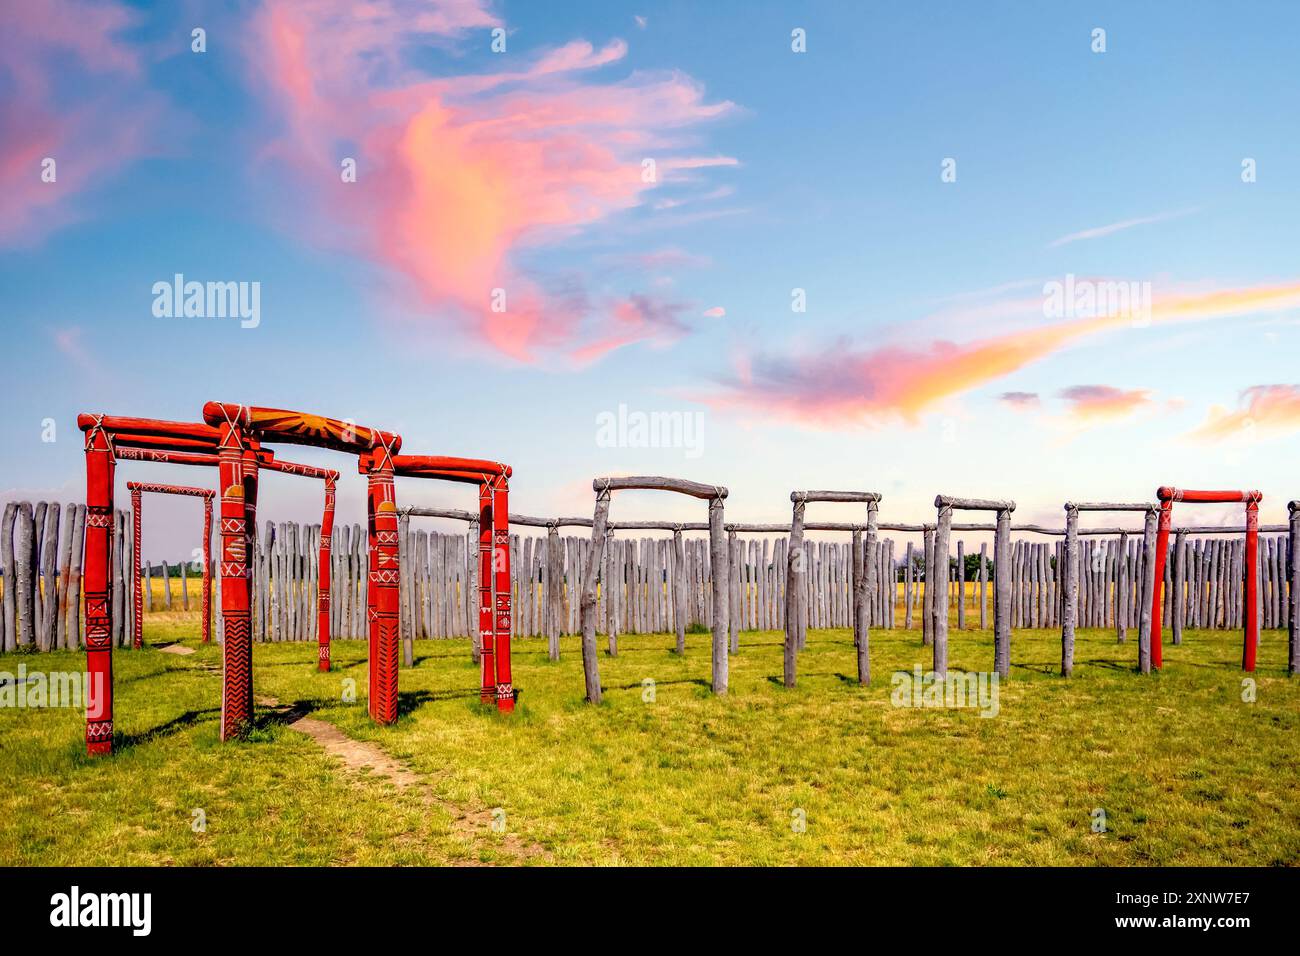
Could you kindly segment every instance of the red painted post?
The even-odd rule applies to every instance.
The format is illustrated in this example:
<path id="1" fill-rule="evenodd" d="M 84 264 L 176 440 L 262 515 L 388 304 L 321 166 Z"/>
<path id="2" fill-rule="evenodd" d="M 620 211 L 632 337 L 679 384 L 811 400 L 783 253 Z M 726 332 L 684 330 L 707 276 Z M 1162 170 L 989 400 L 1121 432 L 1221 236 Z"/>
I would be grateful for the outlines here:
<path id="1" fill-rule="evenodd" d="M 133 532 L 132 563 L 130 576 L 134 614 L 132 645 L 134 649 L 142 649 L 142 636 L 143 602 L 141 588 L 142 503 L 142 492 L 138 489 L 130 489 L 133 513 Z"/>
<path id="2" fill-rule="evenodd" d="M 221 426 L 222 433 L 219 451 L 220 531 L 222 541 L 220 562 L 222 610 L 225 630 L 222 648 L 223 668 L 223 686 L 220 739 L 224 741 L 238 735 L 251 722 L 251 672 L 249 666 L 251 655 L 251 636 L 247 568 L 248 553 L 244 471 L 245 463 L 243 442 L 239 429 L 228 421 Z"/>
<path id="3" fill-rule="evenodd" d="M 331 637 L 330 618 L 332 573 L 331 564 L 332 534 L 336 495 L 334 478 L 328 476 L 325 480 L 325 500 L 319 549 L 318 590 L 318 670 L 328 672 L 331 667 Z"/>
<path id="4" fill-rule="evenodd" d="M 1168 545 L 1172 521 L 1172 501 L 1161 497 L 1160 504 L 1159 519 L 1154 559 L 1154 577 L 1153 603 L 1150 621 L 1151 632 L 1150 641 L 1151 667 L 1157 670 L 1162 667 L 1162 592 Z"/>
<path id="5" fill-rule="evenodd" d="M 1245 576 L 1245 596 L 1242 669 L 1248 672 L 1254 672 L 1256 665 L 1256 654 L 1259 635 L 1258 606 L 1258 498 L 1248 497 L 1246 503 Z"/>
<path id="6" fill-rule="evenodd" d="M 367 471 L 371 516 L 371 553 L 368 603 L 370 607 L 371 685 L 370 713 L 375 722 L 391 725 L 398 717 L 399 593 L 400 572 L 398 550 L 398 537 L 393 468 L 390 450 L 381 443 L 369 454 Z"/>
<path id="7" fill-rule="evenodd" d="M 202 589 L 201 605 L 203 618 L 202 625 L 202 643 L 207 644 L 211 641 L 211 594 L 212 590 L 211 571 L 212 506 L 212 497 L 204 497 L 204 523 L 202 552 L 203 556 Z M 137 613 L 137 621 L 141 614 Z"/>
<path id="8" fill-rule="evenodd" d="M 481 638 L 481 685 L 480 698 L 482 703 L 488 704 L 496 701 L 495 630 L 494 612 L 496 583 L 493 565 L 493 547 L 494 529 L 492 492 L 488 483 L 483 482 L 479 490 L 479 622 Z"/>
<path id="9" fill-rule="evenodd" d="M 512 624 L 508 487 L 506 478 L 502 476 L 494 481 L 492 516 L 494 543 L 494 599 L 495 615 L 494 626 L 495 694 L 498 711 L 512 713 L 515 703 L 511 670 L 511 632 Z"/>
<path id="10" fill-rule="evenodd" d="M 1256 490 L 1236 491 L 1200 491 L 1161 487 L 1156 491 L 1161 504 L 1161 520 L 1156 559 L 1156 576 L 1151 613 L 1152 629 L 1153 666 L 1159 666 L 1158 645 L 1159 626 L 1162 602 L 1163 566 L 1168 537 L 1173 502 L 1221 503 L 1244 502 L 1246 510 L 1244 613 L 1244 626 L 1242 668 L 1247 671 L 1254 671 L 1258 638 L 1258 507 L 1263 495 Z"/>
<path id="11" fill-rule="evenodd" d="M 109 597 L 109 568 L 113 517 L 114 457 L 110 439 L 100 423 L 87 430 L 85 441 L 86 465 L 86 506 L 83 577 L 85 602 L 87 670 L 89 680 L 85 734 L 87 753 L 92 756 L 111 754 L 113 742 L 113 672 L 111 648 L 112 612 Z"/>

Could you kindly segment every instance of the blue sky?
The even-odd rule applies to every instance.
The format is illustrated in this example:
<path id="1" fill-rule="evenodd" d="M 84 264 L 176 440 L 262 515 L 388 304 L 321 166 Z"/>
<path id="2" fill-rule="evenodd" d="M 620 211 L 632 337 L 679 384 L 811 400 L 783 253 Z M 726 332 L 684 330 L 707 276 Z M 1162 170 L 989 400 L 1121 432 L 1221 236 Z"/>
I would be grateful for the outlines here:
<path id="1" fill-rule="evenodd" d="M 758 521 L 783 517 L 793 487 L 869 488 L 886 493 L 881 515 L 912 521 L 930 513 L 935 492 L 1014 497 L 1025 517 L 1055 517 L 1066 498 L 1149 498 L 1157 484 L 1261 486 L 1266 521 L 1282 521 L 1300 400 L 1292 367 L 1297 341 L 1300 91 L 1293 50 L 1300 13 L 1292 4 L 1106 4 L 628 3 L 388 3 L 368 34 L 336 3 L 338 18 L 305 16 L 300 2 L 214 6 L 57 3 L 44 30 L 33 13 L 6 9 L 3 136 L 9 143 L 0 236 L 9 414 L 1 422 L 0 495 L 76 498 L 83 486 L 75 415 L 83 410 L 193 420 L 206 399 L 301 408 L 399 430 L 411 451 L 499 458 L 513 463 L 518 510 L 551 514 L 586 509 L 595 474 L 665 472 L 730 486 L 729 513 Z M 959 376 L 940 342 L 962 349 L 1044 330 L 1043 284 L 1069 275 L 1150 283 L 1157 321 L 1070 336 L 1019 361 Z M 152 316 L 150 287 L 179 271 L 193 279 L 261 282 L 261 324 Z M 500 223 L 466 265 L 536 299 L 539 333 L 524 344 L 486 333 L 467 279 L 434 259 Z M 601 448 L 595 420 L 623 404 L 633 411 L 683 411 L 704 416 L 700 449 Z M 462 172 L 511 198 L 438 236 L 437 218 L 479 209 L 451 204 L 453 141 Z M 306 518 L 318 508 L 318 488 L 280 478 L 267 504 L 285 518 Z M 415 157 L 395 144 L 433 103 L 455 113 Z M 691 517 L 690 504 L 642 496 L 618 505 L 623 515 Z M 461 490 L 404 483 L 409 502 L 463 504 Z M 357 153 L 361 178 L 351 194 L 324 172 Z M 627 185 L 644 155 L 658 159 L 664 177 L 651 188 Z M 556 50 L 591 61 L 555 73 L 540 68 Z M 563 179 L 568 162 L 600 189 L 597 199 Z M 363 518 L 357 477 L 341 490 L 341 505 Z M 412 12 L 443 15 L 438 29 L 411 32 Z M 39 183 L 46 150 L 59 160 L 59 183 Z M 159 480 L 199 481 L 194 471 L 153 469 Z M 192 26 L 207 29 L 207 53 L 189 51 Z M 600 157 L 573 154 L 564 124 Z M 306 74 L 318 103 L 297 96 L 293 78 Z M 558 195 L 568 201 L 559 222 L 540 208 Z M 506 30 L 507 52 L 490 52 L 493 25 Z M 806 30 L 807 53 L 791 52 L 791 29 Z M 40 442 L 44 418 L 58 422 L 58 441 Z M 790 311 L 793 288 L 806 290 L 807 312 Z M 1037 396 L 1013 407 L 999 397 L 1010 391 Z M 941 162 L 952 157 L 957 181 L 941 182 Z M 1256 182 L 1242 182 L 1243 159 L 1256 160 Z M 1090 49 L 1096 27 L 1106 29 L 1106 52 Z M 476 78 L 519 73 L 482 90 Z M 1230 306 L 1201 301 L 1228 292 Z"/>

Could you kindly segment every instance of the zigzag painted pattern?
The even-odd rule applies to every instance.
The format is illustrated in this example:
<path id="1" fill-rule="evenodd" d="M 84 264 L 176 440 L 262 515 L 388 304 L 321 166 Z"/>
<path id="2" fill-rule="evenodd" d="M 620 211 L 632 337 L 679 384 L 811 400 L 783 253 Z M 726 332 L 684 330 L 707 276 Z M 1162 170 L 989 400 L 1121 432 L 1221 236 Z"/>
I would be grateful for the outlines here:
<path id="1" fill-rule="evenodd" d="M 225 643 L 223 649 L 223 705 L 221 737 L 224 741 L 236 735 L 250 721 L 252 716 L 249 706 L 252 685 L 251 664 L 251 636 L 250 620 L 247 612 L 225 616 Z"/>

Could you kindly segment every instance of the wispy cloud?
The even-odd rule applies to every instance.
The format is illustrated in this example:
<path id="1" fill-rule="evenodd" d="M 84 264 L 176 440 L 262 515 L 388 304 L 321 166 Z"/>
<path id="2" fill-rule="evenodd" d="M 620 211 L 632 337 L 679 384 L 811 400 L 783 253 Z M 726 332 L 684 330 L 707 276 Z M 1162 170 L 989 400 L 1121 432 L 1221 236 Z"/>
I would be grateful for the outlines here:
<path id="1" fill-rule="evenodd" d="M 1206 418 L 1189 436 L 1194 439 L 1215 442 L 1233 438 L 1248 439 L 1257 435 L 1273 435 L 1300 430 L 1300 385 L 1286 384 L 1256 385 L 1242 391 L 1237 409 L 1229 409 L 1219 406 L 1211 406 Z"/>
<path id="2" fill-rule="evenodd" d="M 686 131 L 731 111 L 732 103 L 707 101 L 700 85 L 681 73 L 632 73 L 619 79 L 598 79 L 595 74 L 624 60 L 628 46 L 620 39 L 597 47 L 582 39 L 534 55 L 527 67 L 506 72 L 431 77 L 398 54 L 431 34 L 449 40 L 501 22 L 482 0 L 375 0 L 361 19 L 344 0 L 272 0 L 257 17 L 254 43 L 259 87 L 289 128 L 273 152 L 297 182 L 309 185 L 310 197 L 370 259 L 407 277 L 421 312 L 465 331 L 471 338 L 523 362 L 551 353 L 586 363 L 631 340 L 681 334 L 675 324 L 658 320 L 673 307 L 638 296 L 583 294 L 591 313 L 574 313 L 571 297 L 558 301 L 547 292 L 547 278 L 521 268 L 518 256 L 527 249 L 562 243 L 648 201 L 659 182 L 643 175 L 643 158 L 655 157 L 660 181 L 734 163 L 734 158 L 699 152 Z M 365 171 L 355 190 L 338 186 L 337 163 L 351 143 Z M 505 311 L 490 309 L 494 288 L 506 291 Z"/>
<path id="3" fill-rule="evenodd" d="M 1058 322 L 958 343 L 941 340 L 912 345 L 859 345 L 844 337 L 814 351 L 792 354 L 789 350 L 752 354 L 745 350 L 733 358 L 737 372 L 722 381 L 720 389 L 696 398 L 716 407 L 773 414 L 808 424 L 826 427 L 884 423 L 895 419 L 914 424 L 922 413 L 946 399 L 1008 375 L 1092 336 L 1129 327 L 1132 320 L 1123 314 L 1106 315 Z M 1300 282 L 1161 297 L 1152 302 L 1152 323 L 1176 323 L 1271 312 L 1300 306 Z"/>
<path id="4" fill-rule="evenodd" d="M 1057 395 L 1067 403 L 1069 416 L 1077 423 L 1094 423 L 1124 418 L 1153 403 L 1150 392 L 1144 389 L 1127 390 L 1105 385 L 1077 385 L 1061 390 Z"/>
<path id="5" fill-rule="evenodd" d="M 1196 213 L 1198 209 L 1181 209 L 1148 216 L 1128 219 L 1067 234 L 1049 243 L 1047 248 L 1056 248 L 1078 241 L 1103 237 L 1138 226 L 1157 223 L 1179 218 Z"/>
<path id="6" fill-rule="evenodd" d="M 1041 403 L 1039 393 L 1020 391 L 1003 392 L 999 397 L 999 401 L 1016 410 L 1028 410 L 1040 407 Z"/>

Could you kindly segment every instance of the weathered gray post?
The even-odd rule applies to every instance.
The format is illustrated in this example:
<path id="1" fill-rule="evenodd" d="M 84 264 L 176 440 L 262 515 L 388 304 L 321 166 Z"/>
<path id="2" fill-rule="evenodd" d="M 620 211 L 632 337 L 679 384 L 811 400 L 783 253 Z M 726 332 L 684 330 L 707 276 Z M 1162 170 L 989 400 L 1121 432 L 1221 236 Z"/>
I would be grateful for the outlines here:
<path id="1" fill-rule="evenodd" d="M 957 543 L 957 568 L 956 572 L 957 594 L 957 629 L 962 631 L 965 627 L 965 584 L 966 580 L 965 569 L 965 556 L 964 541 L 959 539 Z"/>
<path id="2" fill-rule="evenodd" d="M 609 619 L 608 608 L 610 585 L 612 578 L 613 550 L 613 529 L 607 527 L 602 559 L 599 565 L 601 569 L 601 592 L 604 597 L 606 605 L 606 613 L 607 651 L 610 657 L 617 657 L 618 639 L 618 630 L 608 626 Z M 599 606 L 596 614 L 599 619 Z"/>
<path id="3" fill-rule="evenodd" d="M 607 485 L 597 491 L 596 503 L 593 519 L 591 543 L 583 575 L 581 606 L 582 654 L 587 702 L 600 704 L 602 697 L 596 646 L 596 580 L 605 541 L 611 495 L 610 489 Z"/>
<path id="4" fill-rule="evenodd" d="M 412 599 L 415 569 L 412 550 L 409 512 L 399 511 L 398 518 L 399 618 L 399 629 L 403 650 L 403 667 L 413 667 L 413 644 L 415 624 Z"/>
<path id="5" fill-rule="evenodd" d="M 40 569 L 44 585 L 42 593 L 41 613 L 38 622 L 38 645 L 42 651 L 56 649 L 55 636 L 56 632 L 57 602 L 55 579 L 57 563 L 58 534 L 61 507 L 58 502 L 48 504 L 43 530 L 43 539 L 40 556 Z"/>
<path id="6" fill-rule="evenodd" d="M 729 670 L 728 656 L 729 638 L 729 568 L 727 538 L 724 528 L 724 492 L 709 500 L 709 525 L 712 571 L 713 612 L 712 631 L 713 640 L 712 657 L 712 689 L 715 694 L 724 695 L 728 692 Z"/>
<path id="7" fill-rule="evenodd" d="M 913 624 L 913 591 L 914 587 L 913 552 L 913 543 L 909 541 L 906 546 L 905 557 L 904 582 L 904 606 L 905 629 L 911 630 Z"/>
<path id="8" fill-rule="evenodd" d="M 926 526 L 923 533 L 924 543 L 924 553 L 922 608 L 923 646 L 930 646 L 933 642 L 933 612 L 935 584 L 936 578 L 934 574 L 934 530 L 932 526 Z"/>
<path id="9" fill-rule="evenodd" d="M 948 601 L 947 594 L 949 543 L 952 519 L 952 505 L 942 495 L 936 498 L 937 518 L 933 542 L 933 570 L 927 569 L 927 592 L 932 582 L 935 587 L 935 599 L 932 603 L 934 619 L 932 627 L 933 653 L 933 669 L 938 678 L 945 679 L 947 672 Z"/>
<path id="10" fill-rule="evenodd" d="M 1172 604 L 1171 617 L 1172 640 L 1174 645 L 1181 645 L 1186 605 L 1183 596 L 1186 573 L 1185 562 L 1186 540 L 1186 529 L 1179 529 L 1174 536 L 1173 553 L 1172 584 L 1169 595 Z"/>
<path id="11" fill-rule="evenodd" d="M 607 528 L 606 543 L 606 550 L 608 562 L 609 580 L 601 584 L 606 591 L 605 598 L 606 633 L 616 637 L 621 634 L 619 608 L 620 607 L 623 569 L 618 561 L 618 554 L 612 529 Z"/>
<path id="12" fill-rule="evenodd" d="M 16 587 L 17 647 L 31 646 L 35 640 L 35 624 L 33 618 L 33 580 L 34 522 L 32 505 L 27 501 L 18 504 L 16 556 L 16 571 L 14 580 Z M 5 589 L 9 590 L 9 582 L 5 581 Z"/>
<path id="13" fill-rule="evenodd" d="M 56 615 L 54 648 L 63 649 L 68 648 L 66 631 L 67 619 L 68 584 L 70 576 L 72 539 L 75 525 L 76 509 L 75 504 L 69 503 L 64 512 L 60 543 L 58 574 L 56 590 Z M 0 625 L 0 638 L 3 634 L 3 627 Z M 0 647 L 4 642 L 0 640 Z"/>
<path id="14" fill-rule="evenodd" d="M 1064 597 L 1062 611 L 1062 646 L 1061 669 L 1062 676 L 1069 677 L 1073 673 L 1076 625 L 1078 614 L 1079 568 L 1078 509 L 1068 502 L 1065 506 L 1066 520 L 1064 550 Z"/>
<path id="15" fill-rule="evenodd" d="M 1156 536 L 1157 512 L 1153 509 L 1148 511 L 1145 516 L 1142 549 L 1142 565 L 1143 571 L 1142 598 L 1139 623 L 1139 668 L 1141 673 L 1148 674 L 1151 669 L 1151 605 L 1154 593 L 1155 571 L 1154 557 Z"/>
<path id="16" fill-rule="evenodd" d="M 682 534 L 682 529 L 679 524 L 673 531 L 674 564 L 673 573 L 674 624 L 676 643 L 675 650 L 677 654 L 684 655 L 686 642 L 687 596 L 687 568 L 685 547 Z"/>
<path id="17" fill-rule="evenodd" d="M 1116 598 L 1116 617 L 1117 643 L 1126 643 L 1130 612 L 1130 590 L 1131 586 L 1128 555 L 1129 549 L 1128 532 L 1121 532 L 1118 547 Z"/>
<path id="18" fill-rule="evenodd" d="M 1300 672 L 1300 611 L 1300 501 L 1294 500 L 1288 503 L 1289 517 L 1289 543 L 1290 563 L 1288 569 L 1288 576 L 1290 584 L 1288 626 L 1288 673 L 1293 675 Z"/>
<path id="19" fill-rule="evenodd" d="M 980 605 L 980 630 L 987 629 L 987 543 L 982 542 L 980 548 L 979 579 Z"/>
<path id="20" fill-rule="evenodd" d="M 805 502 L 798 492 L 792 492 L 793 514 L 787 557 L 785 644 L 783 654 L 783 670 L 784 686 L 791 688 L 796 686 L 797 668 L 797 656 L 801 623 L 801 599 L 805 590 L 806 560 L 804 554 L 804 524 Z"/>
<path id="21" fill-rule="evenodd" d="M 7 652 L 13 651 L 17 645 L 17 614 L 16 595 L 17 589 L 14 544 L 14 528 L 18 511 L 17 502 L 6 503 L 0 525 L 0 572 L 3 576 L 3 612 L 0 618 L 0 651 Z"/>
<path id="22" fill-rule="evenodd" d="M 1010 518 L 1015 502 L 1008 502 L 1005 507 L 998 509 L 997 513 L 994 548 L 995 595 L 994 604 L 995 670 L 1001 678 L 1009 677 L 1010 657 L 1010 623 L 1011 579 L 1010 554 L 1011 550 L 1010 531 Z"/>
<path id="23" fill-rule="evenodd" d="M 167 611 L 172 609 L 172 596 L 168 562 L 165 558 L 162 567 L 162 577 L 164 597 L 164 607 Z"/>
<path id="24" fill-rule="evenodd" d="M 859 683 L 866 686 L 871 684 L 870 659 L 870 632 L 869 615 L 873 600 L 876 542 L 878 531 L 878 501 L 867 502 L 866 551 L 862 558 L 862 573 L 861 592 L 856 595 L 855 628 L 858 633 L 857 643 L 858 673 Z M 891 606 L 896 592 L 892 574 L 893 568 L 891 563 L 889 580 L 887 584 Z"/>
<path id="25" fill-rule="evenodd" d="M 729 612 L 729 631 L 730 653 L 737 653 L 739 648 L 739 634 L 741 610 L 741 588 L 742 576 L 741 569 L 744 559 L 738 543 L 735 530 L 728 532 L 729 573 L 728 578 Z"/>
<path id="26" fill-rule="evenodd" d="M 471 654 L 472 662 L 478 665 L 481 661 L 482 635 L 478 624 L 479 580 L 480 562 L 479 519 L 476 514 L 468 523 L 466 540 L 467 570 L 468 585 L 469 629 L 471 637 Z"/>
<path id="27" fill-rule="evenodd" d="M 546 632 L 548 639 L 548 659 L 555 661 L 560 659 L 560 620 L 562 613 L 562 593 L 564 585 L 558 526 L 553 522 L 547 525 L 546 579 L 547 583 L 546 598 Z"/>
<path id="28" fill-rule="evenodd" d="M 188 561 L 181 561 L 179 565 L 180 571 L 180 581 L 181 587 L 180 591 L 182 610 L 188 611 L 188 575 L 187 573 Z"/>

